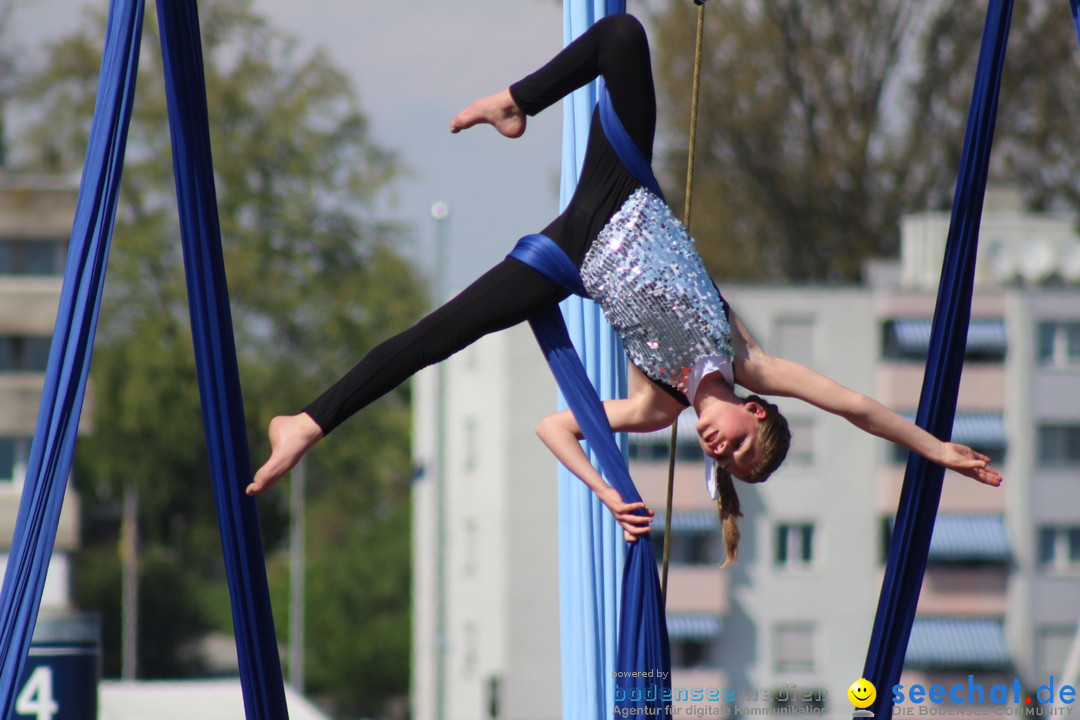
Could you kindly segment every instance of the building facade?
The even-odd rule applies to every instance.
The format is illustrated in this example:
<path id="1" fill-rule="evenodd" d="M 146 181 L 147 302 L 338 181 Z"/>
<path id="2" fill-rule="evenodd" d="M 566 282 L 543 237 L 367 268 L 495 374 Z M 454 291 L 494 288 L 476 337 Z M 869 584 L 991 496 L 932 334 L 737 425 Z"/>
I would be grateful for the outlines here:
<path id="1" fill-rule="evenodd" d="M 944 698 L 940 708 L 1000 715 L 987 694 L 994 685 L 1023 690 L 998 705 L 1040 705 L 1039 686 L 1079 684 L 1080 558 L 1080 272 L 1080 241 L 1072 216 L 1025 213 L 1012 193 L 990 191 L 985 207 L 964 370 L 952 438 L 989 454 L 1006 479 L 1002 488 L 990 488 L 948 471 L 903 676 L 904 707 L 919 709 L 907 692 L 913 686 L 981 686 L 984 697 Z M 767 484 L 739 486 L 744 514 L 739 562 L 724 569 L 716 509 L 708 495 L 691 412 L 680 423 L 671 522 L 668 612 L 676 706 L 683 715 L 703 706 L 784 716 L 797 712 L 845 716 L 853 710 L 846 689 L 862 675 L 907 458 L 906 451 L 802 402 L 778 400 L 794 431 L 789 459 Z M 870 265 L 860 286 L 721 286 L 726 297 L 760 343 L 772 354 L 803 363 L 913 418 L 918 406 L 949 214 L 923 213 L 904 218 L 900 261 Z M 476 356 L 447 362 L 447 448 L 479 447 L 472 468 L 484 467 L 484 487 L 516 485 L 520 468 L 497 462 L 511 448 L 542 471 L 535 484 L 554 488 L 554 474 L 530 428 L 554 401 L 540 397 L 525 418 L 525 403 L 512 402 L 520 382 L 532 386 L 547 375 L 539 354 L 511 356 L 477 346 Z M 495 523 L 500 554 L 529 538 L 544 522 L 551 541 L 544 563 L 554 563 L 556 519 L 536 509 L 528 524 L 508 523 L 504 495 L 496 494 L 450 514 L 459 527 L 447 526 L 445 584 L 448 598 L 470 584 L 458 554 L 479 536 L 474 523 Z M 455 622 L 452 598 L 446 619 L 445 656 L 467 656 L 468 638 L 500 633 L 504 657 L 514 643 L 507 627 L 525 620 L 535 632 L 540 622 L 509 603 Z M 431 561 L 422 548 L 430 547 L 423 481 L 417 486 L 417 629 L 415 701 L 430 674 L 429 619 Z M 630 436 L 631 473 L 648 505 L 659 512 L 665 507 L 669 432 Z M 475 598 L 529 597 L 526 575 L 511 575 L 508 557 L 492 555 L 482 571 L 499 590 L 472 591 Z M 418 392 L 418 457 L 425 458 L 432 441 L 431 390 Z M 492 365 L 479 385 L 468 385 L 468 363 L 514 363 L 513 367 Z M 442 717 L 528 717 L 501 703 L 497 714 L 449 713 Z M 551 645 L 531 656 L 533 669 L 560 662 Z M 476 443 L 476 425 L 491 421 L 501 430 Z M 558 640 L 557 618 L 547 614 L 545 634 Z M 721 700 L 694 699 L 693 690 L 714 690 Z M 455 691 L 482 696 L 478 680 Z M 456 487 L 454 460 L 450 457 L 447 487 Z M 656 520 L 653 540 L 663 542 L 663 519 Z M 472 496 L 454 491 L 446 507 Z M 558 570 L 549 566 L 544 592 Z M 482 383 L 491 392 L 476 404 Z"/>
<path id="2" fill-rule="evenodd" d="M 556 462 L 532 431 L 538 421 L 556 408 L 555 384 L 529 327 L 523 325 L 487 337 L 435 367 L 426 369 L 414 378 L 414 458 L 418 469 L 413 491 L 413 639 L 412 716 L 418 720 L 472 720 L 480 718 L 515 718 L 519 720 L 554 720 L 562 716 L 560 663 Z"/>
<path id="3" fill-rule="evenodd" d="M 34 435 L 60 293 L 78 186 L 64 179 L 7 177 L 0 173 L 0 554 L 5 564 L 11 544 L 31 443 Z M 69 556 L 78 544 L 78 497 L 68 488 L 41 604 L 42 608 L 69 608 Z M 84 417 L 89 417 L 89 405 L 85 406 Z M 86 421 L 79 429 L 88 429 Z"/>

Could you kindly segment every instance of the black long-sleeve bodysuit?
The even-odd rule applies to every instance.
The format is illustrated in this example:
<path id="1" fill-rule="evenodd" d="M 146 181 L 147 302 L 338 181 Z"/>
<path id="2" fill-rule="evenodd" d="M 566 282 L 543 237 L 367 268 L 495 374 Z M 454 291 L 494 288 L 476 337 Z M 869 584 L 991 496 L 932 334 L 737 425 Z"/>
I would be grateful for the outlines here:
<path id="1" fill-rule="evenodd" d="M 486 334 L 516 325 L 546 306 L 560 302 L 567 294 L 535 270 L 514 258 L 506 258 L 455 297 L 410 328 L 375 347 L 340 380 L 304 409 L 327 434 L 350 416 L 399 385 L 422 368 L 445 359 Z M 509 87 L 517 105 L 531 117 L 599 76 L 603 77 L 616 112 L 634 143 L 651 159 L 656 120 L 656 104 L 647 39 L 642 25 L 630 15 L 613 15 L 600 20 L 541 69 Z M 541 231 L 560 245 L 579 268 L 588 248 L 603 227 L 640 183 L 625 169 L 603 132 L 598 113 L 594 110 L 583 167 L 577 188 L 564 212 Z"/>

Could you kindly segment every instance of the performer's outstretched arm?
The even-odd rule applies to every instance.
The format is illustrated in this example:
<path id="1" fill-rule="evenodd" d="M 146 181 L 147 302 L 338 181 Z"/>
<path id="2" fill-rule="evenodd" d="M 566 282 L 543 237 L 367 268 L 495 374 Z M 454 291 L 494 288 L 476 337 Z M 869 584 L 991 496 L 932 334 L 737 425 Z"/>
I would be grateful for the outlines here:
<path id="1" fill-rule="evenodd" d="M 626 503 L 618 492 L 605 481 L 589 460 L 580 443 L 583 435 L 572 413 L 568 409 L 544 418 L 536 427 L 536 433 L 563 465 L 588 486 L 611 512 L 623 529 L 627 541 L 634 541 L 638 536 L 649 532 L 653 513 L 649 511 L 647 515 L 640 515 L 635 512 L 646 507 L 644 503 Z M 628 398 L 604 401 L 604 407 L 609 422 L 615 432 L 649 432 L 670 426 L 683 409 L 682 405 L 647 379 L 631 365 L 631 386 Z"/>
<path id="2" fill-rule="evenodd" d="M 940 440 L 875 400 L 798 363 L 768 355 L 755 341 L 741 321 L 732 313 L 733 342 L 735 346 L 735 378 L 737 383 L 756 393 L 796 398 L 844 418 L 865 432 L 898 444 L 934 462 L 988 485 L 997 486 L 1003 481 L 1001 475 L 989 465 L 989 458 L 964 445 Z"/>

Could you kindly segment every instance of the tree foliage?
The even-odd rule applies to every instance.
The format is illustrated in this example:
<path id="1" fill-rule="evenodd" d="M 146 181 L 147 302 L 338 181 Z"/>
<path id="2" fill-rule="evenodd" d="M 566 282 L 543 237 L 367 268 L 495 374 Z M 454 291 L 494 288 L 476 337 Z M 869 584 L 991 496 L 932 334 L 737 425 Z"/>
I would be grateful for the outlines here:
<path id="1" fill-rule="evenodd" d="M 250 0 L 209 0 L 200 3 L 205 71 L 223 243 L 253 458 L 257 463 L 266 455 L 265 426 L 272 414 L 297 411 L 376 342 L 411 322 L 424 304 L 418 277 L 395 249 L 409 240 L 408 232 L 384 211 L 402 167 L 395 157 L 373 142 L 347 77 L 321 53 L 300 54 L 294 41 L 253 13 Z M 118 214 L 92 371 L 93 432 L 79 441 L 76 481 L 86 508 L 87 562 L 79 574 L 80 597 L 94 598 L 112 628 L 119 605 L 118 566 L 99 550 L 116 542 L 119 503 L 126 485 L 136 486 L 140 501 L 140 533 L 146 561 L 141 582 L 141 676 L 160 677 L 197 671 L 197 665 L 183 662 L 192 640 L 219 621 L 228 611 L 189 603 L 169 614 L 142 609 L 164 598 L 224 597 L 221 553 L 209 479 L 189 329 L 156 19 L 149 5 Z M 347 638 L 331 665 L 314 660 L 306 675 L 311 686 L 350 712 L 375 712 L 382 700 L 407 689 L 409 585 L 397 579 L 379 595 L 378 632 L 334 593 L 339 572 L 357 586 L 382 587 L 408 565 L 409 399 L 405 388 L 393 392 L 323 442 L 309 460 L 309 546 L 319 549 L 318 572 L 309 573 L 307 614 L 326 620 L 325 636 L 308 635 L 309 657 L 318 658 L 321 644 Z M 48 47 L 46 61 L 21 84 L 18 102 L 38 119 L 21 137 L 19 158 L 24 169 L 68 174 L 81 164 L 96 90 L 105 21 L 93 13 L 80 30 Z M 284 548 L 287 489 L 260 499 L 267 556 Z M 106 634 L 106 674 L 115 675 L 118 637 Z M 283 630 L 288 608 L 277 602 L 274 611 Z M 327 538 L 340 531 L 348 541 Z"/>
<path id="2" fill-rule="evenodd" d="M 848 0 L 833 2 L 715 0 L 706 6 L 691 229 L 711 270 L 722 279 L 856 280 L 865 259 L 897 253 L 900 215 L 913 211 L 950 208 L 957 173 L 985 17 L 985 3 L 894 0 Z M 1080 87 L 1074 82 L 1078 49 L 1067 8 L 1048 3 L 1018 2 L 1013 16 L 996 129 L 992 179 L 1017 184 L 1032 209 L 1080 207 L 1077 153 L 1071 152 L 1080 134 Z M 653 17 L 654 60 L 665 107 L 671 109 L 664 169 L 672 179 L 685 176 L 696 13 L 691 3 L 669 3 Z"/>
<path id="3" fill-rule="evenodd" d="M 17 77 L 16 68 L 16 58 L 19 54 L 11 30 L 11 19 L 16 7 L 26 0 L 0 0 L 0 172 L 4 169 L 7 163 L 6 110 L 7 102 L 14 90 Z"/>

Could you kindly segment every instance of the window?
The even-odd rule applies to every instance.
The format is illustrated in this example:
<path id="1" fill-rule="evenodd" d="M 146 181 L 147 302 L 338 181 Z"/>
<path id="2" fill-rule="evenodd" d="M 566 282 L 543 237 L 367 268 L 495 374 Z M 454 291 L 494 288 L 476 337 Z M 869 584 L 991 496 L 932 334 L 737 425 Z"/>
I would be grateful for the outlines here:
<path id="1" fill-rule="evenodd" d="M 951 435 L 952 441 L 970 446 L 990 457 L 992 463 L 999 465 L 1005 461 L 1007 446 L 1004 418 L 1000 413 L 959 412 L 955 415 Z M 892 461 L 897 464 L 906 464 L 909 454 L 907 449 L 898 445 L 891 445 Z M 902 415 L 914 423 L 916 416 L 915 412 L 907 412 Z"/>
<path id="2" fill-rule="evenodd" d="M 15 439 L 4 437 L 0 439 L 0 482 L 10 483 L 15 481 Z"/>
<path id="3" fill-rule="evenodd" d="M 896 318 L 884 322 L 882 326 L 882 356 L 884 360 L 901 361 L 925 361 L 930 343 L 932 324 L 931 318 Z M 979 318 L 971 320 L 968 327 L 965 360 L 973 362 L 1000 362 L 1005 358 L 1007 346 L 1003 319 Z"/>
<path id="4" fill-rule="evenodd" d="M 806 418 L 790 417 L 788 422 L 791 433 L 791 441 L 787 456 L 787 462 L 802 465 L 811 465 L 814 461 L 814 447 L 815 443 L 813 418 Z"/>
<path id="5" fill-rule="evenodd" d="M 1045 569 L 1053 571 L 1063 571 L 1080 569 L 1080 526 L 1047 526 L 1039 528 L 1038 541 L 1039 562 Z"/>
<path id="6" fill-rule="evenodd" d="M 709 641 L 684 639 L 674 639 L 670 642 L 671 662 L 672 667 L 686 669 L 710 667 L 713 663 L 711 658 L 713 643 Z"/>
<path id="7" fill-rule="evenodd" d="M 775 561 L 778 566 L 808 566 L 812 564 L 814 557 L 813 541 L 814 537 L 814 525 L 810 523 L 803 523 L 793 524 L 784 523 L 777 525 Z"/>
<path id="8" fill-rule="evenodd" d="M 1045 627 L 1038 630 L 1036 636 L 1036 669 L 1039 677 L 1048 677 L 1052 675 L 1060 675 L 1065 668 L 1068 654 L 1076 632 L 1075 627 Z"/>
<path id="9" fill-rule="evenodd" d="M 1037 461 L 1040 467 L 1049 468 L 1060 468 L 1080 466 L 1080 424 L 1072 423 L 1048 423 L 1038 425 L 1036 432 Z"/>
<path id="10" fill-rule="evenodd" d="M 669 563 L 673 565 L 709 565 L 720 564 L 722 553 L 718 546 L 719 532 L 717 527 L 706 532 L 680 530 L 673 527 L 669 551 Z M 656 555 L 659 561 L 663 556 L 664 536 L 663 517 L 656 516 L 651 534 Z"/>
<path id="11" fill-rule="evenodd" d="M 29 453 L 30 438 L 8 437 L 0 437 L 0 483 L 9 483 L 22 482 L 25 475 L 27 461 Z"/>
<path id="12" fill-rule="evenodd" d="M 462 573 L 463 576 L 471 576 L 475 574 L 476 570 L 479 547 L 478 536 L 478 524 L 476 520 L 470 518 L 465 521 L 463 526 L 464 542 L 464 547 Z"/>
<path id="13" fill-rule="evenodd" d="M 478 631 L 476 623 L 470 621 L 466 621 L 463 627 L 463 652 L 462 673 L 463 677 L 468 678 L 474 677 L 477 667 L 479 654 L 478 645 Z"/>
<path id="14" fill-rule="evenodd" d="M 487 710 L 489 718 L 496 718 L 500 717 L 502 677 L 496 674 L 488 676 L 486 684 L 487 698 Z"/>
<path id="15" fill-rule="evenodd" d="M 671 440 L 671 428 L 665 428 L 656 431 L 628 434 L 628 456 L 631 461 L 656 464 L 668 463 Z M 678 417 L 676 449 L 676 457 L 678 461 L 700 462 L 703 455 L 696 430 L 697 417 L 693 409 L 687 409 Z"/>
<path id="16" fill-rule="evenodd" d="M 669 613 L 666 618 L 670 642 L 672 666 L 680 668 L 694 668 L 715 666 L 718 658 L 718 646 L 722 623 L 721 619 L 713 615 Z"/>
<path id="17" fill-rule="evenodd" d="M 63 274 L 67 247 L 67 241 L 11 240 L 0 240 L 0 275 L 59 276 Z"/>
<path id="18" fill-rule="evenodd" d="M 0 372 L 45 372 L 51 343 L 51 337 L 4 336 L 0 336 Z"/>
<path id="19" fill-rule="evenodd" d="M 1057 367 L 1063 367 L 1073 365 L 1080 365 L 1080 321 L 1044 321 L 1037 324 L 1037 341 L 1036 345 L 1037 359 L 1042 365 Z"/>
<path id="20" fill-rule="evenodd" d="M 669 459 L 670 447 L 669 441 L 655 442 L 651 440 L 639 440 L 631 439 L 628 450 L 628 456 L 630 461 L 654 464 L 667 463 Z M 703 451 L 697 443 L 684 441 L 680 438 L 676 445 L 676 459 L 685 462 L 701 462 L 703 455 Z M 669 429 L 664 431 L 664 433 L 670 433 Z"/>
<path id="21" fill-rule="evenodd" d="M 776 356 L 813 367 L 815 354 L 814 333 L 814 324 L 811 318 L 778 318 L 775 323 L 775 331 L 774 352 Z"/>
<path id="22" fill-rule="evenodd" d="M 478 424 L 475 418 L 469 417 L 463 422 L 464 468 L 466 472 L 471 472 L 475 471 L 477 466 L 478 430 Z"/>
<path id="23" fill-rule="evenodd" d="M 882 518 L 879 524 L 878 542 L 879 558 L 879 562 L 883 564 L 887 563 L 888 553 L 893 531 L 894 518 Z"/>
<path id="24" fill-rule="evenodd" d="M 814 671 L 814 626 L 810 623 L 781 623 L 774 628 L 774 646 L 776 670 L 781 672 L 786 671 Z"/>

